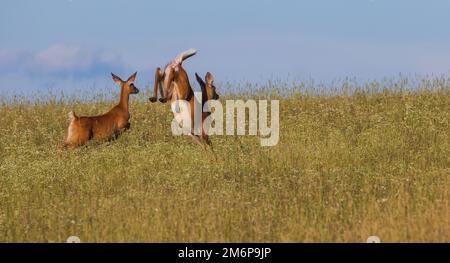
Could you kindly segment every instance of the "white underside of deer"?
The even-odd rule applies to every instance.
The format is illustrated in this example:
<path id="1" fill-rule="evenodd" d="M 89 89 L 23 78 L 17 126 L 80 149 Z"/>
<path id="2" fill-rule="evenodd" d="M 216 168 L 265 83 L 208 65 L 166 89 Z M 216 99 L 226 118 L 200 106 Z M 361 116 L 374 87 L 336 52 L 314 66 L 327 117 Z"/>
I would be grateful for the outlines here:
<path id="1" fill-rule="evenodd" d="M 183 133 L 188 135 L 201 134 L 201 125 L 195 125 L 192 119 L 190 102 L 185 100 L 179 100 L 179 90 L 177 85 L 174 81 L 173 86 L 174 93 L 171 102 L 171 108 L 174 115 L 174 118 L 178 125 L 183 128 Z M 197 105 L 201 107 L 201 103 L 200 105 L 194 101 L 194 106 L 194 110 L 199 110 L 195 108 Z M 196 96 L 192 96 L 191 100 L 196 100 Z M 201 124 L 201 118 L 200 120 L 200 124 Z"/>

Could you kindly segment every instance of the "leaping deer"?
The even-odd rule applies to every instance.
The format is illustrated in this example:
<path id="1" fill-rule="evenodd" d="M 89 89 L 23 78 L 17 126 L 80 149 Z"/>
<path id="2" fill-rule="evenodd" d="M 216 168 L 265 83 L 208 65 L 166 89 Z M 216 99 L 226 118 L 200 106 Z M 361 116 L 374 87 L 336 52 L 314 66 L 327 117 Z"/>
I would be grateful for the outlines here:
<path id="1" fill-rule="evenodd" d="M 179 88 L 181 92 L 178 99 L 182 100 L 186 100 L 193 95 L 192 89 L 190 85 L 188 76 L 186 72 L 182 66 L 182 62 L 188 58 L 196 54 L 196 49 L 190 49 L 181 53 L 171 62 L 166 65 L 163 73 L 160 67 L 157 67 L 155 74 L 154 92 L 154 96 L 148 99 L 152 102 L 156 102 L 158 95 L 158 89 L 161 96 L 159 100 L 162 104 L 172 99 L 175 83 Z"/>
<path id="2" fill-rule="evenodd" d="M 121 88 L 119 103 L 108 112 L 102 115 L 96 116 L 85 116 L 79 117 L 72 111 L 68 114 L 70 123 L 66 133 L 63 145 L 64 148 L 75 148 L 84 144 L 91 139 L 107 139 L 116 138 L 124 131 L 130 129 L 129 117 L 130 119 L 129 108 L 129 94 L 136 94 L 140 91 L 135 86 L 133 82 L 135 81 L 137 72 L 136 72 L 130 76 L 127 81 L 124 81 L 119 77 L 112 73 L 111 73 L 113 81 Z"/>
<path id="3" fill-rule="evenodd" d="M 196 49 L 191 49 L 181 53 L 170 63 L 166 65 L 163 72 L 158 66 L 155 73 L 154 96 L 148 99 L 152 102 L 156 102 L 158 94 L 158 88 L 161 95 L 160 102 L 164 103 L 170 100 L 175 119 L 180 123 L 191 123 L 190 127 L 194 127 L 194 113 L 195 97 L 189 81 L 188 75 L 182 66 L 182 62 L 188 58 L 196 54 Z M 212 74 L 208 72 L 205 77 L 205 81 L 202 80 L 196 72 L 196 77 L 202 89 L 202 99 L 201 103 L 196 103 L 203 106 L 208 100 L 218 100 L 220 96 L 216 93 L 216 89 L 213 83 L 213 78 Z M 202 146 L 207 146 L 212 147 L 211 141 L 205 131 L 203 125 L 204 120 L 210 113 L 202 113 L 202 122 L 201 135 L 198 135 L 192 130 L 189 135 L 195 142 Z M 186 101 L 187 103 L 187 112 L 177 104 L 179 100 Z"/>

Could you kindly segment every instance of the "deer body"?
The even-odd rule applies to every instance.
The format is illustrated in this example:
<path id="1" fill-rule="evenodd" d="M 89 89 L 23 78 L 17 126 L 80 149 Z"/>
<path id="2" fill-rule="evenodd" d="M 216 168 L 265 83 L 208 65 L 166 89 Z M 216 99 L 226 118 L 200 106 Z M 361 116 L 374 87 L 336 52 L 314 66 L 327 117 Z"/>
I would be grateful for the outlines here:
<path id="1" fill-rule="evenodd" d="M 173 83 L 173 89 L 170 102 L 174 117 L 178 124 L 183 125 L 190 123 L 191 131 L 189 135 L 195 142 L 202 146 L 209 145 L 207 146 L 212 146 L 209 137 L 204 129 L 203 125 L 204 121 L 210 114 L 209 112 L 202 112 L 203 105 L 208 100 L 213 98 L 208 96 L 204 86 L 202 86 L 202 101 L 196 102 L 197 98 L 196 98 L 188 80 L 181 83 L 187 83 L 187 85 L 179 85 L 177 81 Z M 195 110 L 199 110 L 202 111 L 201 116 L 200 136 L 199 134 L 194 132 L 195 126 L 194 120 Z M 201 106 L 201 109 L 195 109 L 196 105 Z M 182 71 L 186 75 L 184 69 L 180 68 L 180 74 Z M 201 79 L 196 73 L 197 79 Z M 184 103 L 184 105 L 179 105 L 180 103 Z M 218 95 L 214 93 L 217 97 L 218 100 Z"/>
<path id="2" fill-rule="evenodd" d="M 167 100 L 171 100 L 174 93 L 174 88 L 175 84 L 178 88 L 179 99 L 187 100 L 193 93 L 192 89 L 190 85 L 188 76 L 186 72 L 182 66 L 182 62 L 188 58 L 196 54 L 196 49 L 190 49 L 190 50 L 183 52 L 176 57 L 173 61 L 166 65 L 163 72 L 158 66 L 155 73 L 154 96 L 148 99 L 152 102 L 156 102 L 158 95 L 158 88 L 161 96 L 162 97 L 158 100 L 163 103 L 167 102 Z"/>
<path id="3" fill-rule="evenodd" d="M 138 93 L 139 91 L 133 84 L 136 76 L 136 72 L 125 82 L 112 73 L 113 79 L 121 88 L 121 91 L 119 103 L 108 112 L 102 115 L 96 116 L 84 116 L 78 117 L 73 111 L 69 113 L 69 126 L 64 141 L 64 146 L 66 147 L 73 148 L 84 145 L 88 141 L 92 139 L 111 139 L 116 138 L 124 131 L 130 128 L 129 117 L 130 119 L 129 108 L 129 95 Z"/>
<path id="4" fill-rule="evenodd" d="M 152 102 L 156 102 L 158 90 L 159 89 L 161 95 L 160 102 L 164 103 L 170 100 L 171 107 L 176 121 L 180 124 L 185 124 L 190 122 L 192 128 L 194 128 L 195 98 L 194 93 L 191 87 L 187 73 L 182 66 L 182 62 L 189 57 L 195 55 L 196 51 L 192 49 L 182 53 L 173 61 L 166 66 L 163 73 L 160 68 L 156 69 L 155 77 L 154 96 L 148 99 Z M 208 72 L 205 78 L 206 79 L 206 83 L 196 74 L 197 79 L 202 89 L 202 102 L 198 105 L 202 105 L 208 100 L 213 99 L 217 100 L 219 98 L 212 83 L 213 79 L 212 74 Z M 203 127 L 203 123 L 205 119 L 211 113 L 206 113 L 202 112 L 202 116 L 201 135 L 196 135 L 193 130 L 189 135 L 197 143 L 203 146 L 206 145 L 211 146 L 211 142 Z M 179 105 L 179 103 L 183 103 L 186 105 Z"/>

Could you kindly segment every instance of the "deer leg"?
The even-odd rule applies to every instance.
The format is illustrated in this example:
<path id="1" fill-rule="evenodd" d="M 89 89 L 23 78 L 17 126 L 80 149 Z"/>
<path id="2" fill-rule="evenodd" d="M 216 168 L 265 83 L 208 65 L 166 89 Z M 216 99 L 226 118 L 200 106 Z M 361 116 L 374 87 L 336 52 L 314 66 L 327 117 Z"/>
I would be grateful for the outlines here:
<path id="1" fill-rule="evenodd" d="M 158 93 L 158 87 L 161 95 L 162 96 L 163 96 L 163 92 L 161 83 L 162 79 L 162 75 L 160 67 L 158 67 L 155 72 L 154 92 L 153 98 L 152 96 L 151 98 L 150 96 L 149 101 L 152 102 L 152 103 L 157 101 Z"/>
<path id="2" fill-rule="evenodd" d="M 205 150 L 207 150 L 211 152 L 215 160 L 217 161 L 217 157 L 213 148 L 213 146 L 210 139 L 209 140 L 209 136 L 205 134 L 203 134 L 202 137 L 202 139 L 205 145 Z"/>
<path id="3" fill-rule="evenodd" d="M 119 136 L 124 132 L 130 129 L 131 127 L 131 125 L 128 121 L 127 123 L 123 128 L 115 130 L 113 134 L 112 139 L 114 140 L 118 139 Z"/>
<path id="4" fill-rule="evenodd" d="M 118 130 L 116 131 L 115 131 L 112 137 L 112 140 L 110 141 L 117 140 L 120 135 L 121 135 L 122 131 L 123 130 Z"/>
<path id="5" fill-rule="evenodd" d="M 192 134 L 189 134 L 189 135 L 194 141 L 196 143 L 203 148 L 204 148 L 204 145 L 200 137 L 196 135 Z"/>
<path id="6" fill-rule="evenodd" d="M 131 124 L 129 122 L 125 125 L 124 129 L 125 131 L 130 129 L 131 128 Z"/>
<path id="7" fill-rule="evenodd" d="M 204 124 L 202 120 L 202 134 L 201 135 L 203 140 L 206 144 L 207 145 L 211 148 L 212 148 L 212 144 L 206 131 L 205 132 L 205 127 L 203 125 Z"/>
<path id="8" fill-rule="evenodd" d="M 161 103 L 165 103 L 169 100 L 168 99 L 167 97 L 164 97 L 163 88 L 162 89 L 162 84 L 160 84 L 160 93 L 162 97 L 160 98 L 159 99 L 159 100 Z M 168 94 L 168 97 L 172 97 L 170 96 L 172 95 Z M 169 94 L 170 92 L 170 91 L 168 92 Z"/>
<path id="9" fill-rule="evenodd" d="M 174 91 L 174 84 L 176 84 L 174 81 L 173 73 L 168 74 L 168 75 L 165 73 L 161 75 L 161 98 L 158 100 L 162 103 L 166 103 L 168 101 L 172 100 L 172 97 L 176 91 Z"/>
<path id="10" fill-rule="evenodd" d="M 210 137 L 206 135 L 202 135 L 202 138 L 207 145 L 212 147 L 212 144 L 209 138 Z"/>
<path id="11" fill-rule="evenodd" d="M 163 91 L 162 82 L 159 83 L 159 88 L 161 96 L 163 96 L 158 100 L 162 103 L 166 103 L 168 100 L 168 98 L 163 97 L 164 95 Z"/>

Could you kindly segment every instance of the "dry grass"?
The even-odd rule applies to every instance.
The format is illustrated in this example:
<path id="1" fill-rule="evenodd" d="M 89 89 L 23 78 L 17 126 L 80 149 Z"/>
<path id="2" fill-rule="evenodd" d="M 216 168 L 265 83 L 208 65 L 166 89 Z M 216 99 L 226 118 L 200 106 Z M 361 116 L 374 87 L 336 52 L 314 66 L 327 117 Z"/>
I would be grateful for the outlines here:
<path id="1" fill-rule="evenodd" d="M 261 148 L 257 137 L 215 136 L 212 140 L 219 158 L 217 162 L 185 137 L 173 137 L 170 131 L 171 114 L 167 105 L 145 103 L 143 96 L 134 100 L 131 106 L 131 130 L 112 143 L 94 142 L 82 149 L 57 154 L 56 145 L 61 142 L 67 123 L 67 113 L 73 109 L 80 114 L 98 114 L 110 108 L 113 103 L 105 101 L 82 103 L 75 100 L 66 102 L 55 100 L 34 103 L 17 101 L 0 105 L 0 242 L 64 242 L 68 236 L 77 235 L 85 242 L 363 242 L 371 235 L 377 235 L 385 242 L 450 242 L 450 97 L 448 80 L 436 90 L 407 91 L 353 92 L 349 95 L 323 96 L 296 93 L 280 99 L 280 143 L 275 147 Z"/>

